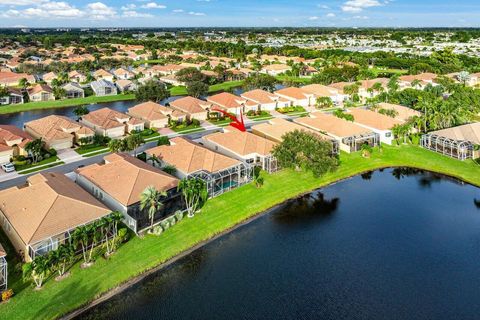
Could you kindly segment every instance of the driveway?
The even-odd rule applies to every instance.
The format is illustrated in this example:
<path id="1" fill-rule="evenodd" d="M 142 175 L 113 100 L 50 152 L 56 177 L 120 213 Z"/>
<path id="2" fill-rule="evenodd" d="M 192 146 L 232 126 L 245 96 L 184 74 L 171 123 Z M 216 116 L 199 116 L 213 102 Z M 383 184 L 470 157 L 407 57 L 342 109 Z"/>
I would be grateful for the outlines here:
<path id="1" fill-rule="evenodd" d="M 57 155 L 60 160 L 66 163 L 69 163 L 77 161 L 82 158 L 81 156 L 72 149 L 66 149 L 58 151 Z"/>

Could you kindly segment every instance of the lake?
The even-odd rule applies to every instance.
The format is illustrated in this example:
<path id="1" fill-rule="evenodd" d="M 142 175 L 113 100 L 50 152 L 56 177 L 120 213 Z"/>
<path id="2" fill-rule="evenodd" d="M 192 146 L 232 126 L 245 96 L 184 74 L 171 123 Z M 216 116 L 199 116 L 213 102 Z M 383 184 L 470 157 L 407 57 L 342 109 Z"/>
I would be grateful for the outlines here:
<path id="1" fill-rule="evenodd" d="M 478 188 L 435 174 L 409 169 L 387 169 L 369 173 L 335 184 L 281 205 L 254 221 L 210 243 L 166 268 L 150 276 L 118 295 L 81 315 L 78 319 L 384 319 L 478 319 L 480 312 L 480 196 Z"/>

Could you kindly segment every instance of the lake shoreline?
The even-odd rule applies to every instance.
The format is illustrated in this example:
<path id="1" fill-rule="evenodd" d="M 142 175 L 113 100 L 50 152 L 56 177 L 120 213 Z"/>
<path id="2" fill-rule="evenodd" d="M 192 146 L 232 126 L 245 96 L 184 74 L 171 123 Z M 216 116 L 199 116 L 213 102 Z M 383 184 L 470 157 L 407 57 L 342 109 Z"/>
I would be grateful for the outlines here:
<path id="1" fill-rule="evenodd" d="M 92 308 L 127 290 L 147 277 L 166 268 L 197 250 L 218 239 L 242 227 L 247 225 L 260 218 L 268 214 L 277 208 L 289 202 L 320 190 L 359 176 L 363 174 L 387 169 L 404 168 L 415 169 L 439 175 L 443 178 L 448 178 L 477 187 L 480 186 L 449 174 L 412 166 L 378 166 L 380 167 L 362 171 L 349 175 L 319 186 L 313 189 L 305 191 L 295 196 L 285 200 L 259 212 L 253 213 L 251 216 L 231 227 L 226 229 L 210 238 L 206 239 L 164 262 L 132 278 L 103 294 L 99 297 L 79 308 L 58 318 L 64 320 L 68 320 L 73 319 Z"/>

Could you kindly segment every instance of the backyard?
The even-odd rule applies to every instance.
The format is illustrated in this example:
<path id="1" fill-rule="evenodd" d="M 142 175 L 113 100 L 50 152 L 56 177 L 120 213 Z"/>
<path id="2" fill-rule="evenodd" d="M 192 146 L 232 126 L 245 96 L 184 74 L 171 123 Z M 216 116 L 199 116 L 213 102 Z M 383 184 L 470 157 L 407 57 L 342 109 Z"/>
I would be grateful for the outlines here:
<path id="1" fill-rule="evenodd" d="M 159 236 L 148 235 L 143 238 L 134 237 L 108 260 L 100 259 L 89 269 L 80 269 L 78 264 L 72 267 L 70 277 L 58 282 L 50 278 L 41 290 L 37 291 L 21 282 L 19 274 L 21 267 L 10 265 L 10 285 L 16 295 L 7 303 L 0 305 L 0 313 L 4 319 L 47 319 L 56 318 L 85 304 L 134 277 L 165 262 L 179 254 L 232 228 L 236 225 L 286 200 L 337 181 L 368 171 L 380 168 L 405 166 L 434 171 L 455 177 L 480 187 L 480 171 L 477 164 L 472 161 L 461 162 L 411 145 L 402 146 L 384 146 L 380 150 L 376 148 L 370 158 L 363 158 L 360 153 L 349 154 L 341 153 L 341 166 L 335 171 L 316 179 L 310 172 L 298 172 L 290 170 L 284 170 L 271 175 L 264 174 L 265 179 L 263 187 L 257 188 L 252 184 L 246 185 L 209 201 L 203 209 L 192 219 L 186 219 Z M 10 252 L 9 259 L 14 257 L 7 242 L 7 248 Z M 6 243 L 2 233 L 0 239 Z"/>

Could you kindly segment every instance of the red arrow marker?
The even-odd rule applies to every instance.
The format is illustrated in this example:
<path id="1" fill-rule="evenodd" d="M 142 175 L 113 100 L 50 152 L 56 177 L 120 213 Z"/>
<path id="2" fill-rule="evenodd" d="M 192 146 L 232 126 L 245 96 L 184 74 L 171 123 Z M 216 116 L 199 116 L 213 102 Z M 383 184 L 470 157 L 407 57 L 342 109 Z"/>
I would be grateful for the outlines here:
<path id="1" fill-rule="evenodd" d="M 239 119 L 235 116 L 228 113 L 227 111 L 216 108 L 212 108 L 212 111 L 214 111 L 222 113 L 224 115 L 229 117 L 232 121 L 229 125 L 237 129 L 242 132 L 246 132 L 246 129 L 244 123 L 243 114 L 240 110 L 240 119 Z"/>

